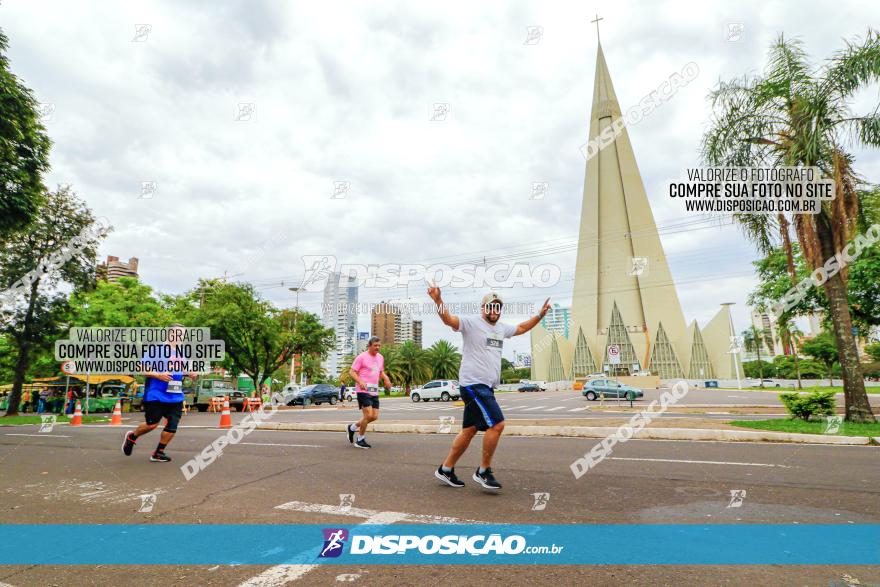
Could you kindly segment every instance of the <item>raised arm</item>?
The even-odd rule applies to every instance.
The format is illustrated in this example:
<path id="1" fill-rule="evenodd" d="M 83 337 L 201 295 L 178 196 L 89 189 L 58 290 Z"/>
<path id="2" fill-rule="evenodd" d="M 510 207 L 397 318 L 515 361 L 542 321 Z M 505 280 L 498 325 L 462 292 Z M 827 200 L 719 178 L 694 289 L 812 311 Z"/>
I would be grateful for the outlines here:
<path id="1" fill-rule="evenodd" d="M 517 325 L 514 335 L 515 336 L 523 334 L 534 328 L 547 313 L 550 310 L 549 297 L 545 302 L 540 312 L 535 316 Z"/>
<path id="2" fill-rule="evenodd" d="M 457 331 L 458 331 L 460 325 L 460 321 L 458 317 L 450 313 L 443 303 L 441 296 L 440 288 L 435 285 L 431 285 L 428 290 L 428 294 L 438 307 L 438 314 L 442 322 Z"/>

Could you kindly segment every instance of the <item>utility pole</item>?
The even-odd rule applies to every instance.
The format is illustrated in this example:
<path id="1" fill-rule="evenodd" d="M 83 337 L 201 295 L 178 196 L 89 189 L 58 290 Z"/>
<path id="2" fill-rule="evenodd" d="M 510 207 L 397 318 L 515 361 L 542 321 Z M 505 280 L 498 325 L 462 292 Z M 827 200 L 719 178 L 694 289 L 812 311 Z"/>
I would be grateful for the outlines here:
<path id="1" fill-rule="evenodd" d="M 295 294 L 295 299 L 294 318 L 293 329 L 295 335 L 296 333 L 296 326 L 298 314 L 298 297 L 301 287 L 291 287 L 287 288 Z M 294 349 L 291 360 L 290 383 L 294 385 L 296 381 L 295 374 L 296 349 Z"/>
<path id="2" fill-rule="evenodd" d="M 732 301 L 727 303 L 722 303 L 721 306 L 728 306 L 729 324 L 731 335 L 731 351 L 734 356 L 734 366 L 736 373 L 737 381 L 739 390 L 742 390 L 742 385 L 740 375 L 740 366 L 739 359 L 740 349 L 732 318 L 732 313 L 730 308 L 735 304 Z"/>

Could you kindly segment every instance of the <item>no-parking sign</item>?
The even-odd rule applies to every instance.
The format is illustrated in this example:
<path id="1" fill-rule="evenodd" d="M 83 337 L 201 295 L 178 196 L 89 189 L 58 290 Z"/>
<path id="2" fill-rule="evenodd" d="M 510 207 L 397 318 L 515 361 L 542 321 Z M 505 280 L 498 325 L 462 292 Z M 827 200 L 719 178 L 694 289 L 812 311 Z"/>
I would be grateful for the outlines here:
<path id="1" fill-rule="evenodd" d="M 608 355 L 609 363 L 615 365 L 620 363 L 620 346 L 615 344 L 608 347 Z"/>

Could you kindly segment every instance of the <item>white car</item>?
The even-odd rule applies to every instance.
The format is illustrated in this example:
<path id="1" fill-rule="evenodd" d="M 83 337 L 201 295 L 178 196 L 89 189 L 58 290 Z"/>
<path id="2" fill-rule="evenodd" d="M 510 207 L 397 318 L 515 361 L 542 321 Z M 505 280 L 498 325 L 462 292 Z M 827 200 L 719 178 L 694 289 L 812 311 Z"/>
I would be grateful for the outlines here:
<path id="1" fill-rule="evenodd" d="M 412 390 L 411 395 L 412 402 L 427 401 L 433 400 L 438 401 L 445 401 L 458 400 L 460 397 L 459 385 L 457 381 L 451 380 L 435 380 L 427 383 L 423 386 Z"/>

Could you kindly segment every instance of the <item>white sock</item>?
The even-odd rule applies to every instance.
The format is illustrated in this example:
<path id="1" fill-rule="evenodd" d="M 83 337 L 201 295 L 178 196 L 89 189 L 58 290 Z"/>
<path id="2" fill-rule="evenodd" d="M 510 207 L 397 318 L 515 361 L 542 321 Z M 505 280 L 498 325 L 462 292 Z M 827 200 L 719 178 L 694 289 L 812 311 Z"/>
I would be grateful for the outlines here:
<path id="1" fill-rule="evenodd" d="M 349 430 L 353 432 L 357 430 L 357 428 L 356 424 L 353 423 L 349 425 Z"/>
<path id="2" fill-rule="evenodd" d="M 364 440 L 365 438 L 365 436 L 359 435 L 358 434 L 357 439 L 358 442 Z"/>

